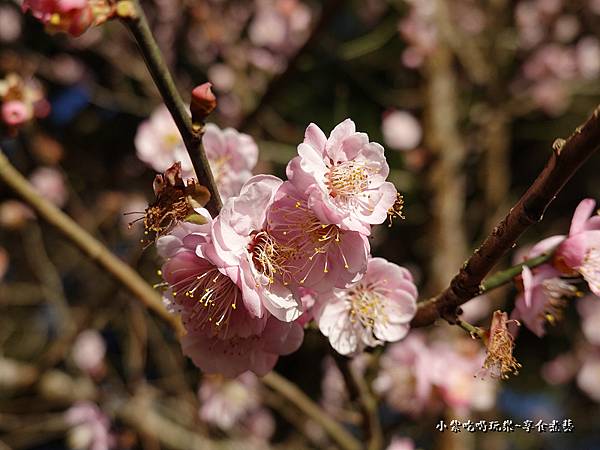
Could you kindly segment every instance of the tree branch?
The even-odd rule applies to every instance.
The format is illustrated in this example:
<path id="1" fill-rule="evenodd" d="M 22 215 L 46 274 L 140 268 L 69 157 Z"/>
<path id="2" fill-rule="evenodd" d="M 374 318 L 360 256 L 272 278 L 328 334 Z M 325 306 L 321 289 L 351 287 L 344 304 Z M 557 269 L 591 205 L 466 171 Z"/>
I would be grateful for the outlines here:
<path id="1" fill-rule="evenodd" d="M 262 378 L 262 382 L 281 395 L 293 404 L 309 417 L 319 423 L 340 448 L 347 450 L 361 450 L 362 447 L 360 443 L 338 423 L 330 417 L 295 385 L 285 378 L 279 375 L 275 372 L 271 372 Z"/>
<path id="2" fill-rule="evenodd" d="M 40 217 L 54 227 L 73 243 L 92 260 L 105 270 L 114 278 L 124 286 L 147 307 L 158 315 L 181 334 L 183 329 L 179 319 L 164 308 L 160 297 L 155 290 L 130 267 L 114 255 L 100 242 L 92 236 L 62 211 L 41 196 L 31 185 L 12 165 L 2 151 L 0 151 L 0 179 L 5 183 L 29 205 L 33 208 Z"/>
<path id="3" fill-rule="evenodd" d="M 541 220 L 546 209 L 563 187 L 586 160 L 600 148 L 600 107 L 597 107 L 590 118 L 575 130 L 567 140 L 557 139 L 553 145 L 553 151 L 544 169 L 517 203 L 471 256 L 452 280 L 449 287 L 436 297 L 419 304 L 419 309 L 411 325 L 416 327 L 429 325 L 442 316 L 452 323 L 456 321 L 456 313 L 457 307 L 480 293 L 482 281 L 505 253 L 514 246 L 521 234 L 531 226 Z"/>
<path id="4" fill-rule="evenodd" d="M 135 13 L 132 17 L 126 16 L 122 17 L 122 21 L 132 33 L 146 62 L 148 68 L 165 104 L 172 116 L 181 135 L 199 182 L 210 190 L 211 197 L 207 205 L 209 212 L 215 217 L 218 213 L 222 204 L 212 172 L 202 144 L 203 127 L 195 127 L 184 103 L 176 87 L 172 77 L 149 27 L 147 19 L 143 10 L 140 5 L 138 0 L 130 0 L 135 7 Z"/>

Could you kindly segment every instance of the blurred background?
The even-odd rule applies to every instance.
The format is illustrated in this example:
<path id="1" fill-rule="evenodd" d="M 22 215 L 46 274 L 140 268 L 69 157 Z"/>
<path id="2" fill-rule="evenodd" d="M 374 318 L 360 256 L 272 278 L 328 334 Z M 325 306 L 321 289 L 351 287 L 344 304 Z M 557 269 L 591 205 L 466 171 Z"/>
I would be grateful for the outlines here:
<path id="1" fill-rule="evenodd" d="M 404 219 L 373 231 L 372 253 L 408 267 L 417 280 L 422 300 L 444 288 L 468 255 L 540 173 L 556 138 L 566 138 L 600 101 L 600 0 L 356 0 L 156 0 L 142 2 L 157 40 L 185 98 L 193 86 L 210 80 L 219 103 L 210 121 L 251 134 L 261 151 L 255 172 L 285 176 L 285 165 L 294 155 L 308 123 L 315 122 L 327 133 L 347 116 L 386 149 L 392 180 L 405 199 Z M 202 376 L 182 355 L 176 338 L 170 330 L 52 228 L 44 223 L 6 187 L 0 184 L 0 449 L 176 449 L 243 448 L 320 449 L 335 448 L 321 428 L 250 375 L 231 381 Z M 126 29 L 116 21 L 91 29 L 78 38 L 47 34 L 40 23 L 21 13 L 19 4 L 0 2 L 0 79 L 18 75 L 42 104 L 38 117 L 16 133 L 6 128 L 0 139 L 1 149 L 38 190 L 155 285 L 160 261 L 152 247 L 142 248 L 143 225 L 134 222 L 151 201 L 154 170 L 136 156 L 136 130 L 160 107 L 160 99 L 137 48 Z M 523 366 L 519 375 L 503 382 L 475 378 L 482 345 L 445 323 L 411 333 L 410 343 L 354 361 L 377 393 L 387 444 L 394 439 L 395 449 L 600 449 L 600 345 L 600 310 L 589 298 L 569 301 L 561 318 L 541 340 L 526 329 L 519 330 L 515 355 Z M 301 350 L 280 360 L 276 368 L 360 437 L 356 406 L 349 401 L 340 375 L 332 362 L 328 343 L 315 329 L 308 329 Z M 600 198 L 597 155 L 585 165 L 551 205 L 542 223 L 531 228 L 519 243 L 524 248 L 549 235 L 567 233 L 574 207 L 585 197 Z M 454 433 L 434 429 L 441 420 L 560 420 L 573 419 L 574 432 Z M 510 284 L 464 306 L 466 320 L 487 326 L 494 308 L 511 312 L 518 289 Z M 416 356 L 421 351 L 446 362 L 447 382 L 423 388 L 419 377 L 433 367 Z M 509 255 L 501 265 L 508 267 L 516 255 Z"/>

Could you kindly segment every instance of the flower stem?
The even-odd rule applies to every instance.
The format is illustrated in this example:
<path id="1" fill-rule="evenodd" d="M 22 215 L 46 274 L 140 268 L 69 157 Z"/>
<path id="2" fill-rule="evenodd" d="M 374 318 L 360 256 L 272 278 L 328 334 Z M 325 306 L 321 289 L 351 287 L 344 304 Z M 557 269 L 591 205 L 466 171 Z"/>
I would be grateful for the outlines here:
<path id="1" fill-rule="evenodd" d="M 485 335 L 485 331 L 481 328 L 473 325 L 467 322 L 460 319 L 456 321 L 456 325 L 462 328 L 469 333 L 472 338 L 484 340 Z"/>
<path id="2" fill-rule="evenodd" d="M 548 253 L 545 253 L 535 258 L 532 258 L 524 262 L 498 272 L 486 279 L 481 285 L 480 290 L 480 294 L 483 294 L 501 286 L 512 280 L 513 278 L 521 273 L 523 267 L 533 268 L 543 264 L 550 260 L 553 255 L 553 251 Z"/>
<path id="3" fill-rule="evenodd" d="M 138 0 L 130 0 L 136 10 L 134 14 L 120 17 L 122 21 L 132 33 L 139 47 L 151 75 L 161 95 L 166 106 L 171 114 L 180 133 L 190 158 L 199 183 L 208 188 L 212 195 L 206 207 L 213 216 L 217 216 L 222 204 L 218 191 L 202 142 L 203 127 L 194 127 L 189 113 L 176 87 L 173 79 L 150 29 L 144 12 L 140 5 Z"/>
<path id="4" fill-rule="evenodd" d="M 281 395 L 293 404 L 310 418 L 317 421 L 342 450 L 361 450 L 362 446 L 355 438 L 338 423 L 328 415 L 303 392 L 295 385 L 285 378 L 275 372 L 271 372 L 262 378 L 263 383 Z"/>

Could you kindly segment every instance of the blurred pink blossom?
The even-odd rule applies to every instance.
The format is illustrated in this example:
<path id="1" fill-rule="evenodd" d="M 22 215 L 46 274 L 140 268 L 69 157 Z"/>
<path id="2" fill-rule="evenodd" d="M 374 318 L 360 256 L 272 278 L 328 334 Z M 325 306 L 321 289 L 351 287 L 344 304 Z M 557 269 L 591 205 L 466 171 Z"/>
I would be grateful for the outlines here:
<path id="1" fill-rule="evenodd" d="M 6 200 L 0 204 L 0 226 L 9 229 L 18 229 L 25 225 L 28 220 L 35 218 L 33 211 L 28 206 L 21 202 L 16 200 Z"/>
<path id="2" fill-rule="evenodd" d="M 571 353 L 564 353 L 549 361 L 542 366 L 541 374 L 545 381 L 553 385 L 559 385 L 567 383 L 576 375 L 579 368 L 579 364 L 576 357 Z"/>
<path id="3" fill-rule="evenodd" d="M 22 29 L 21 18 L 21 14 L 19 14 L 18 10 L 8 4 L 2 4 L 0 7 L 0 42 L 5 42 L 7 43 L 16 41 L 21 34 Z"/>
<path id="4" fill-rule="evenodd" d="M 80 402 L 72 406 L 65 414 L 65 420 L 72 427 L 68 436 L 68 441 L 71 447 L 75 449 L 98 450 L 107 450 L 114 447 L 114 438 L 110 433 L 110 423 L 108 417 L 100 410 L 96 404 L 88 402 Z"/>
<path id="5" fill-rule="evenodd" d="M 95 330 L 90 329 L 84 331 L 77 336 L 72 348 L 72 356 L 75 363 L 81 371 L 94 377 L 101 374 L 104 369 L 104 358 L 106 351 L 106 347 L 103 337 Z"/>
<path id="6" fill-rule="evenodd" d="M 577 302 L 577 310 L 581 318 L 581 326 L 584 336 L 591 344 L 600 346 L 600 328 L 598 325 L 600 322 L 600 298 L 594 295 L 588 295 Z"/>
<path id="7" fill-rule="evenodd" d="M 397 150 L 410 150 L 416 148 L 421 141 L 422 135 L 422 129 L 420 123 L 414 116 L 409 113 L 404 111 L 393 110 L 384 113 L 382 123 L 382 131 L 385 144 L 390 148 Z"/>
<path id="8" fill-rule="evenodd" d="M 412 439 L 403 437 L 394 436 L 391 441 L 390 444 L 385 450 L 415 450 L 415 445 Z"/>
<path id="9" fill-rule="evenodd" d="M 589 36 L 581 39 L 576 46 L 576 56 L 578 69 L 584 79 L 592 79 L 597 78 L 600 74 L 600 41 L 594 37 Z"/>
<path id="10" fill-rule="evenodd" d="M 17 127 L 22 125 L 30 118 L 29 113 L 27 107 L 23 102 L 17 100 L 14 100 L 2 103 L 1 113 L 2 119 L 8 126 Z"/>
<path id="11" fill-rule="evenodd" d="M 577 375 L 577 383 L 580 389 L 596 402 L 600 402 L 600 356 L 596 353 L 589 353 L 583 363 Z"/>
<path id="12" fill-rule="evenodd" d="M 30 175 L 29 180 L 35 189 L 44 197 L 59 207 L 64 206 L 68 198 L 68 194 L 62 173 L 56 169 L 48 167 L 39 167 Z"/>
<path id="13" fill-rule="evenodd" d="M 330 294 L 319 297 L 322 306 L 319 310 L 317 321 L 321 331 L 328 339 L 333 348 L 342 355 L 350 355 L 361 351 L 366 347 L 374 347 L 385 342 L 395 342 L 405 337 L 410 327 L 410 321 L 416 312 L 417 289 L 408 270 L 389 262 L 382 258 L 373 258 L 369 260 L 365 275 L 354 285 L 345 290 L 337 289 Z"/>

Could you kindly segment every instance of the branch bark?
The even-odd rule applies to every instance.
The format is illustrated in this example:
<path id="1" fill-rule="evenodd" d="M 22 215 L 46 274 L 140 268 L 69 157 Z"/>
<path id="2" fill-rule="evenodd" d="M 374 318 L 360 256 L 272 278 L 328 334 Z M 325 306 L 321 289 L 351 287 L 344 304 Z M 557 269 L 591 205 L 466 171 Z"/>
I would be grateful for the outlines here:
<path id="1" fill-rule="evenodd" d="M 218 189 L 202 144 L 203 127 L 195 127 L 192 123 L 191 117 L 176 87 L 172 77 L 149 27 L 147 19 L 143 10 L 140 5 L 138 0 L 130 0 L 135 7 L 135 13 L 133 17 L 122 17 L 122 21 L 130 31 L 134 37 L 145 60 L 147 66 L 164 102 L 172 116 L 181 135 L 199 182 L 210 190 L 211 197 L 206 207 L 213 216 L 217 215 L 222 205 Z"/>
<path id="2" fill-rule="evenodd" d="M 567 140 L 557 139 L 553 145 L 553 151 L 544 169 L 517 203 L 497 225 L 451 281 L 450 286 L 436 297 L 420 303 L 417 314 L 411 323 L 412 327 L 427 326 L 442 317 L 453 323 L 456 319 L 456 311 L 459 306 L 479 294 L 481 290 L 481 284 L 484 278 L 508 250 L 512 248 L 525 230 L 542 219 L 544 213 L 552 201 L 583 163 L 589 159 L 600 147 L 600 105 L 595 110 L 589 119 L 575 130 Z"/>

